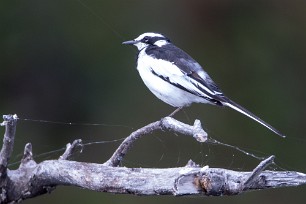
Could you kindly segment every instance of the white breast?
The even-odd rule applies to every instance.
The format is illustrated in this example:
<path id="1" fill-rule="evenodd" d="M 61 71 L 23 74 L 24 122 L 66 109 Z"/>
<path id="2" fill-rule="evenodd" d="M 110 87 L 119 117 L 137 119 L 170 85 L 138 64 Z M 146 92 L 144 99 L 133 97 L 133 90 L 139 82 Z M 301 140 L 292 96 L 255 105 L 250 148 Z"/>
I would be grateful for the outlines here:
<path id="1" fill-rule="evenodd" d="M 157 74 L 167 78 L 174 83 L 179 84 L 187 89 L 192 90 L 195 88 L 193 84 L 191 84 L 189 80 L 173 63 L 158 59 L 152 57 L 145 54 L 145 50 L 142 50 L 139 54 L 138 58 L 137 69 L 142 79 L 145 84 L 154 95 L 166 103 L 172 106 L 177 107 L 182 107 L 187 106 L 194 102 L 199 103 L 208 103 L 208 101 L 200 97 L 185 91 L 173 85 L 156 75 Z M 152 74 L 152 70 L 156 73 L 156 74 Z"/>

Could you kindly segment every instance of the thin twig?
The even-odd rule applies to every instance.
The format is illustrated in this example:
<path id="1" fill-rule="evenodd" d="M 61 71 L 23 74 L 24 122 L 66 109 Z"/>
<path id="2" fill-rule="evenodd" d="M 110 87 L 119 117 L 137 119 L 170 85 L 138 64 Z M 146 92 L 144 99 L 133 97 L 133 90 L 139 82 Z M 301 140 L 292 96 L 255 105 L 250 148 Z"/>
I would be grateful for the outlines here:
<path id="1" fill-rule="evenodd" d="M 151 123 L 137 130 L 129 135 L 120 145 L 116 150 L 109 160 L 104 163 L 104 165 L 109 166 L 118 166 L 122 160 L 124 156 L 125 156 L 132 145 L 137 139 L 146 134 L 148 134 L 154 131 L 155 130 L 161 129 L 160 122 L 161 121 L 157 121 L 152 123 Z"/>
<path id="2" fill-rule="evenodd" d="M 170 117 L 166 117 L 158 121 L 154 122 L 147 125 L 137 130 L 129 135 L 121 144 L 117 149 L 112 156 L 108 161 L 104 163 L 104 165 L 111 166 L 118 166 L 131 147 L 134 142 L 142 136 L 145 135 L 152 133 L 154 131 L 164 129 L 175 132 L 176 133 L 180 133 L 186 135 L 193 136 L 197 141 L 201 142 L 205 142 L 207 138 L 207 133 L 202 129 L 201 124 L 199 120 L 196 120 L 193 126 L 188 125 L 174 119 Z"/>
<path id="3" fill-rule="evenodd" d="M 72 156 L 73 155 L 78 152 L 82 152 L 83 147 L 82 140 L 80 139 L 76 140 L 71 144 L 69 142 L 66 146 L 66 149 L 64 153 L 60 156 L 59 160 L 70 160 Z"/>
<path id="4" fill-rule="evenodd" d="M 20 171 L 24 170 L 24 171 L 28 172 L 37 167 L 37 163 L 34 161 L 33 156 L 32 149 L 32 145 L 31 143 L 27 143 L 25 146 L 24 151 L 23 158 L 22 156 L 21 162 L 19 168 Z"/>
<path id="5" fill-rule="evenodd" d="M 271 164 L 273 163 L 275 156 L 273 155 L 269 157 L 261 162 L 260 163 L 252 172 L 248 179 L 244 182 L 243 187 L 244 189 L 248 189 L 252 187 L 255 182 L 258 178 L 262 171 L 266 168 Z"/>
<path id="6" fill-rule="evenodd" d="M 25 145 L 23 157 L 22 158 L 21 163 L 25 163 L 31 160 L 33 160 L 32 145 L 31 143 L 28 143 Z"/>

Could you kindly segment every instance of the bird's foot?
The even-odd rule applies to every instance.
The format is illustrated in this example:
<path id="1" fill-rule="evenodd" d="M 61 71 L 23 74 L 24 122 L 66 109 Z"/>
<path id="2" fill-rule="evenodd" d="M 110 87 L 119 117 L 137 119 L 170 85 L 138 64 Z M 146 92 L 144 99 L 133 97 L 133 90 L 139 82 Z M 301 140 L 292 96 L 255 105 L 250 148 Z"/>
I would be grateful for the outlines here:
<path id="1" fill-rule="evenodd" d="M 174 110 L 171 114 L 168 115 L 168 117 L 172 117 L 178 112 L 182 109 L 184 108 L 182 107 L 178 107 L 178 108 Z"/>

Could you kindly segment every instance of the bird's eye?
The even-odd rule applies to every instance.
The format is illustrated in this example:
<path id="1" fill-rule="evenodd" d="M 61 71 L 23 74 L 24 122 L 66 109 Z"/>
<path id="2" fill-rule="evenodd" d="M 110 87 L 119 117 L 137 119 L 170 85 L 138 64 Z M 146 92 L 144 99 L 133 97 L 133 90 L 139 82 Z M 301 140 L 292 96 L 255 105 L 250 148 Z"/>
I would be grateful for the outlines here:
<path id="1" fill-rule="evenodd" d="M 149 40 L 149 38 L 147 36 L 143 38 L 143 42 L 146 42 L 146 44 Z"/>

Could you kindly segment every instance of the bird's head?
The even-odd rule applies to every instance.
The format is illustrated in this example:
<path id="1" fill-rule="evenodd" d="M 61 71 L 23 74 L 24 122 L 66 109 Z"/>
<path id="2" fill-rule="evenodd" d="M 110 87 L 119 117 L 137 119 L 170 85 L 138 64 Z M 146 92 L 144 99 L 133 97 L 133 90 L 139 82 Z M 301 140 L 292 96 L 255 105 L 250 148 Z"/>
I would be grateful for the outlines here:
<path id="1" fill-rule="evenodd" d="M 151 45 L 151 46 L 155 46 L 162 47 L 162 46 L 170 43 L 170 40 L 165 36 L 159 33 L 148 32 L 142 34 L 133 40 L 123 42 L 123 44 L 131 44 L 137 47 L 139 49 L 137 50 L 142 50 L 142 49 L 147 47 Z"/>

